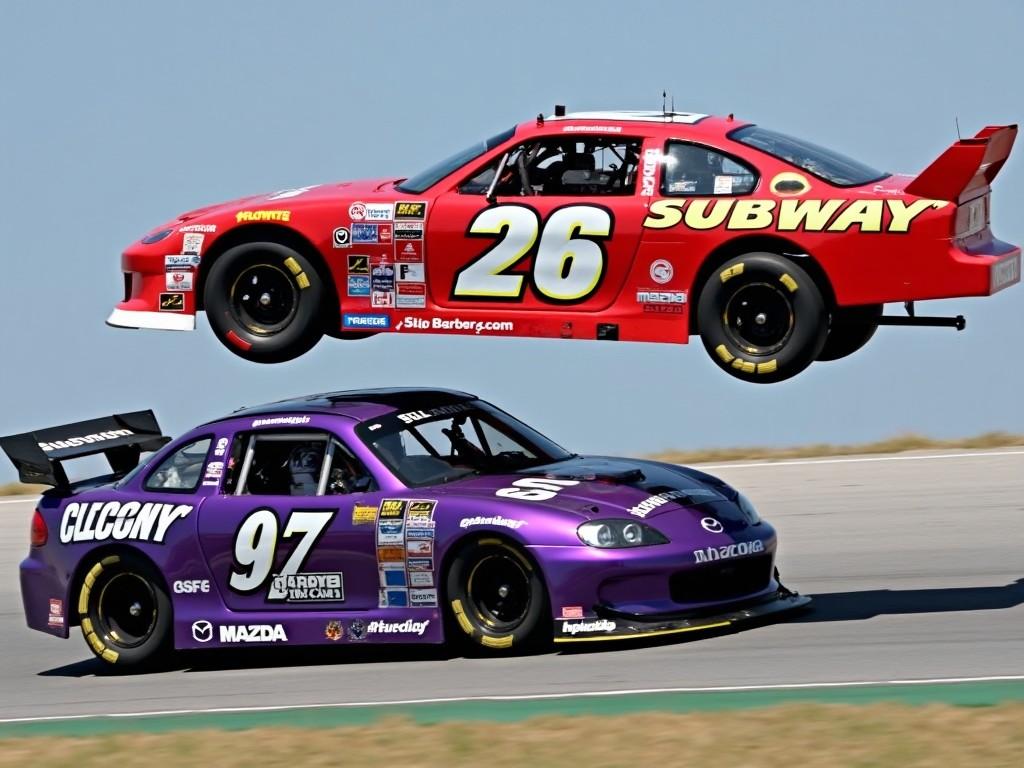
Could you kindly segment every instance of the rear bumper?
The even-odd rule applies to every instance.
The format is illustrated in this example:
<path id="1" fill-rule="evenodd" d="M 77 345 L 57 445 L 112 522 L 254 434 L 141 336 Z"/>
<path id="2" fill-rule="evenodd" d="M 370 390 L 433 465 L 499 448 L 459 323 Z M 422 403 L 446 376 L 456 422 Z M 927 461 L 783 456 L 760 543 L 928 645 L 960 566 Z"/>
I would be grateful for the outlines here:
<path id="1" fill-rule="evenodd" d="M 556 621 L 554 643 L 565 643 L 636 639 L 686 633 L 695 631 L 726 628 L 738 624 L 802 608 L 809 604 L 811 599 L 797 594 L 780 587 L 778 591 L 766 597 L 744 604 L 740 604 L 721 613 L 699 616 L 645 620 L 641 617 L 612 616 L 608 618 L 574 619 L 561 618 Z"/>
<path id="2" fill-rule="evenodd" d="M 20 585 L 27 627 L 62 638 L 68 638 L 71 613 L 76 607 L 69 604 L 68 584 L 58 576 L 57 568 L 34 555 L 22 561 L 20 565 Z"/>

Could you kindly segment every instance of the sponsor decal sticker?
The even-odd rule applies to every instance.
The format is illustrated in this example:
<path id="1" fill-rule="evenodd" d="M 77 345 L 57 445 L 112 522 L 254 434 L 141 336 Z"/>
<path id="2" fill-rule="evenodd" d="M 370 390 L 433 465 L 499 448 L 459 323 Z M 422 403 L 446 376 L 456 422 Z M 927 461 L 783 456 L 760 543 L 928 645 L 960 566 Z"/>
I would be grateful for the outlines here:
<path id="1" fill-rule="evenodd" d="M 433 562 L 432 558 L 422 558 L 410 557 L 407 562 L 407 567 L 410 572 L 419 571 L 433 571 Z"/>
<path id="2" fill-rule="evenodd" d="M 182 270 L 173 269 L 167 271 L 165 277 L 165 287 L 168 292 L 175 291 L 184 291 L 189 292 L 193 290 L 194 279 L 194 272 L 192 269 Z"/>
<path id="3" fill-rule="evenodd" d="M 422 241 L 404 241 L 400 246 L 396 246 L 395 253 L 395 260 L 400 263 L 422 263 L 423 259 Z"/>
<path id="4" fill-rule="evenodd" d="M 359 641 L 365 639 L 367 632 L 366 623 L 360 619 L 350 621 L 348 629 L 349 636 L 352 640 Z"/>
<path id="5" fill-rule="evenodd" d="M 687 300 L 687 295 L 686 291 L 661 291 L 639 290 L 636 295 L 636 301 L 641 304 L 664 305 L 685 305 Z"/>
<path id="6" fill-rule="evenodd" d="M 370 270 L 369 257 L 364 255 L 349 255 L 347 260 L 348 266 L 348 273 L 352 275 L 370 275 Z"/>
<path id="7" fill-rule="evenodd" d="M 184 311 L 185 305 L 183 293 L 161 293 L 159 297 L 159 307 L 160 311 Z"/>
<path id="8" fill-rule="evenodd" d="M 211 622 L 207 620 L 200 620 L 193 623 L 191 629 L 193 638 L 196 642 L 205 643 L 210 641 L 213 637 L 213 626 Z"/>
<path id="9" fill-rule="evenodd" d="M 99 501 L 95 502 L 71 502 L 64 508 L 60 529 L 60 539 L 62 543 L 114 540 L 142 541 L 161 544 L 172 525 L 188 516 L 193 509 L 193 505 L 152 502 L 141 502 Z"/>
<path id="10" fill-rule="evenodd" d="M 229 443 L 228 438 L 223 437 L 218 439 L 214 451 L 214 456 L 221 457 L 226 455 L 228 444 Z"/>
<path id="11" fill-rule="evenodd" d="M 437 502 L 432 500 L 410 500 L 408 503 L 408 514 L 410 518 L 432 518 L 435 507 Z M 415 524 L 423 524 L 421 521 Z"/>
<path id="12" fill-rule="evenodd" d="M 765 551 L 763 541 L 756 540 L 751 542 L 743 542 L 715 547 L 710 546 L 699 550 L 694 550 L 695 563 L 704 563 L 754 554 Z"/>
<path id="13" fill-rule="evenodd" d="M 425 218 L 426 210 L 426 202 L 399 202 L 395 203 L 394 219 L 417 219 L 421 220 Z"/>
<path id="14" fill-rule="evenodd" d="M 405 331 L 440 331 L 471 332 L 477 335 L 493 333 L 514 333 L 514 323 L 510 321 L 477 321 L 458 319 L 453 319 L 410 317 L 405 318 L 396 325 L 396 330 Z"/>
<path id="15" fill-rule="evenodd" d="M 267 601 L 302 602 L 335 601 L 344 601 L 343 574 L 339 572 L 313 573 L 279 574 L 273 575 L 267 597 Z"/>
<path id="16" fill-rule="evenodd" d="M 378 243 L 378 228 L 376 224 L 360 223 L 353 223 L 351 227 L 351 239 L 354 244 L 374 244 Z"/>
<path id="17" fill-rule="evenodd" d="M 394 239 L 397 241 L 417 241 L 423 239 L 423 226 L 422 222 L 412 221 L 399 221 L 394 223 Z"/>
<path id="18" fill-rule="evenodd" d="M 282 624 L 267 625 L 255 624 L 247 625 L 219 625 L 219 639 L 221 643 L 266 643 L 287 642 L 288 639 Z"/>
<path id="19" fill-rule="evenodd" d="M 377 508 L 373 506 L 356 504 L 353 508 L 352 519 L 353 525 L 372 524 L 376 522 Z"/>
<path id="20" fill-rule="evenodd" d="M 721 522 L 715 518 L 711 517 L 704 517 L 701 521 L 701 526 L 707 531 L 713 533 L 723 533 L 724 528 Z"/>
<path id="21" fill-rule="evenodd" d="M 193 255 L 198 257 L 201 253 L 205 235 L 201 233 L 186 233 L 183 238 L 182 255 Z"/>
<path id="22" fill-rule="evenodd" d="M 193 232 L 208 233 L 212 233 L 216 232 L 217 226 L 213 224 L 192 224 L 183 226 L 178 229 L 178 233 L 189 233 Z"/>
<path id="23" fill-rule="evenodd" d="M 55 627 L 63 627 L 64 623 L 64 610 L 62 599 L 50 598 L 48 602 L 48 626 Z"/>
<path id="24" fill-rule="evenodd" d="M 391 221 L 394 217 L 394 208 L 392 204 L 388 203 L 371 203 L 365 205 L 365 219 L 368 221 Z"/>
<path id="25" fill-rule="evenodd" d="M 185 254 L 165 255 L 164 260 L 165 268 L 178 268 L 185 269 L 198 266 L 200 262 L 199 255 L 183 253 Z"/>
<path id="26" fill-rule="evenodd" d="M 417 621 L 409 619 L 399 622 L 386 621 L 378 620 L 370 621 L 366 627 L 366 634 L 413 634 L 421 637 L 429 626 L 430 620 Z"/>
<path id="27" fill-rule="evenodd" d="M 434 587 L 434 580 L 432 572 L 422 571 L 409 571 L 409 586 L 416 588 L 430 588 Z"/>
<path id="28" fill-rule="evenodd" d="M 399 284 L 396 296 L 396 308 L 401 309 L 425 309 L 426 299 L 425 285 L 421 284 Z"/>
<path id="29" fill-rule="evenodd" d="M 382 604 L 382 607 L 409 607 L 409 590 L 406 588 L 387 588 L 382 591 L 384 596 Z"/>
<path id="30" fill-rule="evenodd" d="M 990 276 L 990 287 L 992 292 L 997 291 L 1021 281 L 1021 258 L 1019 254 L 1013 257 L 996 263 L 991 267 Z"/>
<path id="31" fill-rule="evenodd" d="M 563 606 L 561 609 L 560 615 L 562 619 L 583 619 L 583 610 L 582 606 Z"/>
<path id="32" fill-rule="evenodd" d="M 429 539 L 423 540 L 410 540 L 406 542 L 406 551 L 409 556 L 426 557 L 433 555 L 433 541 Z"/>
<path id="33" fill-rule="evenodd" d="M 36 443 L 40 449 L 47 453 L 77 447 L 83 445 L 117 439 L 136 434 L 128 429 L 118 429 L 81 436 L 73 437 L 63 440 Z"/>
<path id="34" fill-rule="evenodd" d="M 349 228 L 345 227 L 338 227 L 333 230 L 332 237 L 332 244 L 334 248 L 347 248 L 351 246 L 351 237 Z"/>
<path id="35" fill-rule="evenodd" d="M 350 275 L 347 279 L 347 295 L 351 297 L 369 297 L 371 293 L 371 286 L 370 277 L 363 275 Z"/>
<path id="36" fill-rule="evenodd" d="M 391 223 L 381 223 L 377 225 L 378 241 L 383 244 L 390 244 L 393 240 L 393 229 Z"/>
<path id="37" fill-rule="evenodd" d="M 325 628 L 325 638 L 332 641 L 338 641 L 344 637 L 344 631 L 341 621 L 334 620 L 329 622 L 328 622 Z"/>
<path id="38" fill-rule="evenodd" d="M 614 631 L 617 627 L 616 622 L 603 619 L 593 620 L 594 621 L 563 622 L 562 627 L 563 634 L 575 635 L 581 633 L 610 632 Z"/>
<path id="39" fill-rule="evenodd" d="M 378 556 L 378 560 L 383 563 L 390 562 L 403 562 L 406 557 L 404 547 L 400 546 L 382 546 L 377 548 Z"/>
<path id="40" fill-rule="evenodd" d="M 382 568 L 379 570 L 381 586 L 386 588 L 393 587 L 408 587 L 405 568 L 400 564 L 396 564 L 395 567 L 388 567 Z"/>
<path id="41" fill-rule="evenodd" d="M 236 213 L 236 223 L 249 222 L 263 222 L 267 221 L 286 222 L 290 222 L 291 211 L 287 210 L 257 210 L 255 211 L 240 211 Z"/>
<path id="42" fill-rule="evenodd" d="M 371 292 L 371 307 L 380 309 L 391 308 L 395 306 L 395 293 L 392 289 L 391 291 L 375 291 Z"/>
<path id="43" fill-rule="evenodd" d="M 429 607 L 436 606 L 438 602 L 438 595 L 436 589 L 422 589 L 414 588 L 409 590 L 409 595 L 410 601 L 413 606 L 425 606 Z"/>
<path id="44" fill-rule="evenodd" d="M 350 313 L 343 315 L 342 322 L 343 328 L 350 329 L 366 329 L 375 330 L 388 329 L 390 326 L 390 316 L 386 314 L 354 314 Z"/>
<path id="45" fill-rule="evenodd" d="M 421 261 L 417 263 L 399 263 L 396 265 L 397 269 L 397 280 L 400 282 L 423 283 L 425 280 L 425 274 L 424 265 Z"/>
<path id="46" fill-rule="evenodd" d="M 716 492 L 708 489 L 692 488 L 667 491 L 651 496 L 628 510 L 630 514 L 643 518 L 658 508 L 673 501 L 684 499 L 688 500 L 700 497 L 706 497 L 716 499 L 723 498 Z"/>
<path id="47" fill-rule="evenodd" d="M 403 500 L 386 500 L 381 501 L 380 510 L 380 517 L 382 520 L 387 519 L 404 519 L 406 508 L 406 502 Z"/>
<path id="48" fill-rule="evenodd" d="M 497 526 L 515 530 L 527 524 L 527 521 L 511 519 L 500 516 L 493 516 L 489 517 L 479 516 L 474 517 L 464 518 L 460 520 L 460 528 L 467 528 L 473 526 L 482 525 Z"/>
<path id="49" fill-rule="evenodd" d="M 422 521 L 425 523 L 429 523 L 429 527 L 409 527 L 406 531 L 406 539 L 430 539 L 434 538 L 435 530 L 433 526 L 435 521 Z"/>
<path id="50" fill-rule="evenodd" d="M 366 206 L 361 202 L 354 202 L 349 206 L 348 211 L 349 217 L 354 221 L 362 221 L 366 216 Z"/>
<path id="51" fill-rule="evenodd" d="M 644 228 L 663 229 L 681 225 L 694 230 L 708 230 L 722 228 L 727 230 L 750 231 L 773 228 L 778 231 L 846 232 L 852 229 L 864 233 L 908 233 L 913 221 L 927 211 L 941 209 L 948 205 L 948 201 L 919 199 L 908 202 L 902 199 L 866 200 L 788 198 L 780 200 L 750 199 L 695 198 L 690 200 L 661 199 L 652 202 L 643 224 Z"/>
<path id="52" fill-rule="evenodd" d="M 671 263 L 664 259 L 658 259 L 651 263 L 649 273 L 652 280 L 657 284 L 662 285 L 671 281 L 674 271 Z"/>
<path id="53" fill-rule="evenodd" d="M 437 416 L 443 416 L 461 413 L 470 410 L 469 404 L 453 404 L 425 410 L 424 409 L 398 414 L 397 418 L 404 424 L 410 424 Z"/>
<path id="54" fill-rule="evenodd" d="M 174 581 L 172 585 L 172 590 L 174 594 L 208 594 L 210 591 L 210 581 L 203 579 L 192 579 L 188 580 L 182 580 Z"/>
<path id="55" fill-rule="evenodd" d="M 652 197 L 655 193 L 655 181 L 658 164 L 661 158 L 661 153 L 659 149 L 655 148 L 650 148 L 644 151 L 641 169 L 641 195 L 644 197 Z"/>
<path id="56" fill-rule="evenodd" d="M 294 425 L 306 424 L 310 422 L 310 417 L 306 416 L 282 416 L 275 417 L 256 419 L 252 422 L 251 428 L 267 426 Z"/>

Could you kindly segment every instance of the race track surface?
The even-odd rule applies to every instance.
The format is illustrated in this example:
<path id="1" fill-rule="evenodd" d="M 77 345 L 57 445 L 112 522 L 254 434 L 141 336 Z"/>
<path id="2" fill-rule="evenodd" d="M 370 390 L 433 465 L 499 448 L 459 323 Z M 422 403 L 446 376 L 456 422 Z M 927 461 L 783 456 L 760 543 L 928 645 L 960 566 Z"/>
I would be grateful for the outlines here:
<path id="1" fill-rule="evenodd" d="M 733 633 L 646 644 L 588 644 L 585 650 L 501 659 L 464 658 L 433 649 L 332 648 L 313 651 L 232 651 L 180 654 L 171 670 L 141 675 L 116 674 L 92 658 L 76 628 L 67 642 L 25 629 L 15 568 L 27 550 L 31 500 L 0 503 L 0 719 L 64 715 L 405 700 L 490 695 L 547 694 L 594 691 L 1024 675 L 1024 450 L 989 452 L 723 465 L 709 469 L 745 490 L 780 533 L 780 568 L 786 585 L 814 597 L 814 610 L 790 620 Z"/>

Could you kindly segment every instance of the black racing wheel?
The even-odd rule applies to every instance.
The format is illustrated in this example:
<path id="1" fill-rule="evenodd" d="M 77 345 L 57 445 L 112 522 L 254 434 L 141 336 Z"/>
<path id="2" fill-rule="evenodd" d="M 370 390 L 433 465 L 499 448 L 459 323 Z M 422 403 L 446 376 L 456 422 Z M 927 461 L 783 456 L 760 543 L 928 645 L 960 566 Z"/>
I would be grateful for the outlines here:
<path id="1" fill-rule="evenodd" d="M 701 338 L 712 359 L 724 370 L 742 380 L 758 383 L 776 382 L 795 376 L 815 360 L 823 347 L 828 329 L 828 316 L 821 292 L 808 273 L 792 260 L 773 253 L 750 253 L 731 259 L 710 276 L 701 291 L 698 301 L 698 321 Z"/>
<path id="2" fill-rule="evenodd" d="M 465 544 L 455 556 L 446 576 L 447 600 L 454 632 L 463 634 L 478 647 L 498 652 L 514 648 L 532 648 L 551 637 L 550 614 L 544 583 L 537 569 L 518 547 L 498 538 L 482 538 Z"/>
<path id="3" fill-rule="evenodd" d="M 96 656 L 108 663 L 123 667 L 136 667 L 150 664 L 171 647 L 172 605 L 160 576 L 146 560 L 132 554 L 109 555 L 95 563 L 86 572 L 78 598 L 81 628 L 87 643 Z"/>
<path id="4" fill-rule="evenodd" d="M 883 310 L 882 304 L 839 307 L 832 311 L 830 329 L 824 346 L 817 358 L 818 362 L 836 360 L 849 356 L 865 345 L 877 331 Z"/>
<path id="5" fill-rule="evenodd" d="M 272 242 L 250 242 L 230 248 L 214 261 L 205 283 L 204 305 L 210 324 L 219 340 L 235 354 L 253 362 L 272 363 L 293 359 L 312 349 L 324 333 L 327 290 L 314 264 L 300 252 L 281 244 Z"/>

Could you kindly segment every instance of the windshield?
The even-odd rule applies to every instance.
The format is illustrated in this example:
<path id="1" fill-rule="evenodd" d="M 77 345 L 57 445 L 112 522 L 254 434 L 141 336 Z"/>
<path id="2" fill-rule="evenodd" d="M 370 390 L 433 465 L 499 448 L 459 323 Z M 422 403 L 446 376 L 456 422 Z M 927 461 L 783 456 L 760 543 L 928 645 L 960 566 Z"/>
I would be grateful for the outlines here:
<path id="1" fill-rule="evenodd" d="M 416 175 L 404 180 L 395 186 L 399 191 L 415 194 L 420 194 L 442 179 L 454 172 L 464 165 L 511 138 L 515 131 L 513 127 L 482 142 L 477 143 L 428 168 Z"/>
<path id="2" fill-rule="evenodd" d="M 386 466 L 406 485 L 412 487 L 443 484 L 471 475 L 505 474 L 570 458 L 571 454 L 538 433 L 497 408 L 481 401 L 469 401 L 395 414 L 358 425 L 356 432 Z"/>
<path id="3" fill-rule="evenodd" d="M 800 168 L 836 186 L 843 187 L 854 187 L 877 181 L 890 175 L 833 151 L 814 144 L 751 124 L 729 133 L 729 138 L 762 151 Z"/>

